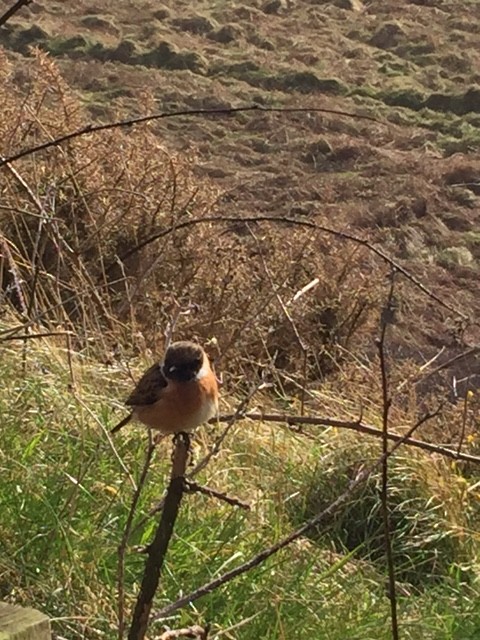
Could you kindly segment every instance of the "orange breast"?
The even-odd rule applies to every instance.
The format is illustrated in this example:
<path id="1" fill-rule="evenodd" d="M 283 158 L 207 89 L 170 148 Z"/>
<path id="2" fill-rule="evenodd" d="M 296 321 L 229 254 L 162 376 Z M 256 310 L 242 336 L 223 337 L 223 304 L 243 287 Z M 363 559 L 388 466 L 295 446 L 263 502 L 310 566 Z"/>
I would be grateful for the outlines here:
<path id="1" fill-rule="evenodd" d="M 193 382 L 179 382 L 169 381 L 167 386 L 162 391 L 160 399 L 153 404 L 134 408 L 134 415 L 137 419 L 152 429 L 156 429 L 166 434 L 192 430 L 215 415 L 218 405 L 218 389 L 215 376 L 211 374 Z"/>

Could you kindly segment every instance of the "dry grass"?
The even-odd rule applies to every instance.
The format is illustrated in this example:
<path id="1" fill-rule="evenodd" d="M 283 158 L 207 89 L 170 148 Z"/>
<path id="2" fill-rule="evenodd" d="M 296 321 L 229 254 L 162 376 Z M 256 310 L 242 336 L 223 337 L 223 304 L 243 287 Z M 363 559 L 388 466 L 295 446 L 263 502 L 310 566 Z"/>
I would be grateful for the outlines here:
<path id="1" fill-rule="evenodd" d="M 219 191 L 206 179 L 193 178 L 194 157 L 176 157 L 163 148 L 148 124 L 126 132 L 119 130 L 82 137 L 42 157 L 28 157 L 3 171 L 1 179 L 4 196 L 1 213 L 4 252 L 2 267 L 4 296 L 26 324 L 49 330 L 70 330 L 77 336 L 75 345 L 108 360 L 116 344 L 130 355 L 149 349 L 153 355 L 161 349 L 163 338 L 161 331 L 179 308 L 177 332 L 206 342 L 213 341 L 227 371 L 242 371 L 242 360 L 276 372 L 288 369 L 294 377 L 302 367 L 304 347 L 308 352 L 308 380 L 317 380 L 335 369 L 337 363 L 369 329 L 383 286 L 371 276 L 376 264 L 366 250 L 343 246 L 314 232 L 270 226 L 205 223 L 176 231 L 175 225 L 214 214 L 219 215 Z M 27 93 L 20 95 L 7 71 L 2 89 L 8 116 L 3 122 L 2 136 L 9 141 L 6 153 L 85 124 L 86 116 L 72 92 L 66 86 L 53 63 L 43 54 L 38 52 Z M 315 279 L 315 286 L 302 295 L 294 296 Z"/>

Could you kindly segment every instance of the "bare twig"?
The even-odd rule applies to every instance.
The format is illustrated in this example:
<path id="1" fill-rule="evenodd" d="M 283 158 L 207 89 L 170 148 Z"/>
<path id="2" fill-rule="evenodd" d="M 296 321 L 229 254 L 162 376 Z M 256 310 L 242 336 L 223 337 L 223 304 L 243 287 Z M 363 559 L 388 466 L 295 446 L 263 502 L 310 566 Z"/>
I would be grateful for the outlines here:
<path id="1" fill-rule="evenodd" d="M 246 397 L 242 399 L 234 413 L 226 420 L 227 425 L 220 435 L 214 442 L 209 451 L 202 460 L 200 460 L 188 474 L 188 478 L 194 477 L 206 467 L 212 458 L 218 454 L 225 439 L 235 424 L 244 414 L 252 398 L 263 385 L 263 381 L 259 381 L 253 385 Z M 213 422 L 217 421 L 214 417 Z"/>
<path id="2" fill-rule="evenodd" d="M 395 568 L 393 559 L 388 499 L 388 436 L 389 414 L 392 402 L 389 390 L 389 384 L 385 349 L 386 337 L 388 326 L 393 322 L 394 314 L 394 295 L 395 273 L 392 269 L 391 276 L 391 282 L 388 297 L 381 316 L 381 329 L 378 344 L 382 389 L 382 452 L 381 477 L 382 481 L 381 488 L 381 507 L 383 523 L 389 587 L 389 599 L 390 603 L 392 636 L 393 640 L 399 640 L 395 572 Z"/>
<path id="3" fill-rule="evenodd" d="M 250 505 L 234 497 L 230 496 L 223 492 L 218 491 L 210 487 L 201 485 L 191 480 L 186 480 L 185 485 L 185 490 L 190 493 L 198 493 L 221 500 L 232 506 L 236 506 L 246 510 L 250 510 Z"/>
<path id="4" fill-rule="evenodd" d="M 344 111 L 317 107 L 308 108 L 267 107 L 259 105 L 251 105 L 237 108 L 200 109 L 176 111 L 168 113 L 158 113 L 97 125 L 91 124 L 44 143 L 23 150 L 6 158 L 0 158 L 0 167 L 8 163 L 49 148 L 58 146 L 69 140 L 94 133 L 119 128 L 127 128 L 139 124 L 161 119 L 184 117 L 207 117 L 211 116 L 228 117 L 240 113 L 251 112 L 288 114 L 295 113 L 324 113 L 369 121 L 387 125 L 376 118 Z"/>
<path id="5" fill-rule="evenodd" d="M 243 418 L 251 419 L 255 421 L 262 422 L 284 423 L 290 426 L 305 424 L 303 425 L 343 428 L 374 436 L 378 438 L 382 438 L 383 434 L 382 430 L 358 421 L 347 421 L 311 416 L 291 416 L 280 414 L 266 414 L 254 412 L 249 412 L 244 414 Z M 412 438 L 409 430 L 405 436 L 394 432 L 389 431 L 387 435 L 388 440 L 398 442 L 444 456 L 451 459 L 480 464 L 480 456 L 462 453 L 439 445 Z M 228 415 L 226 416 L 220 416 L 219 421 L 225 421 L 232 417 Z M 441 407 L 433 413 L 429 414 L 430 419 L 438 414 Z"/>
<path id="6" fill-rule="evenodd" d="M 144 463 L 140 476 L 137 487 L 134 493 L 120 543 L 118 547 L 117 591 L 118 630 L 118 636 L 119 640 L 123 640 L 125 628 L 125 591 L 124 586 L 125 556 L 133 520 L 143 487 L 145 483 L 155 449 L 155 442 L 150 429 L 148 433 L 149 440 Z"/>
<path id="7" fill-rule="evenodd" d="M 300 412 L 303 416 L 305 404 L 306 374 L 308 347 L 304 341 L 289 311 L 280 294 L 279 289 L 276 283 L 263 254 L 261 243 L 256 235 L 248 224 L 247 225 L 248 231 L 255 241 L 259 250 L 259 254 L 263 269 L 268 280 L 269 281 L 278 303 L 281 310 L 291 327 L 303 356 L 303 380 L 301 396 L 301 408 Z"/>
<path id="8" fill-rule="evenodd" d="M 174 437 L 174 447 L 171 476 L 160 521 L 154 538 L 147 551 L 148 555 L 139 594 L 136 603 L 131 624 L 128 635 L 128 640 L 143 640 L 147 630 L 153 599 L 159 584 L 160 576 L 184 492 L 185 478 L 190 442 L 189 434 L 181 433 Z"/>
<path id="9" fill-rule="evenodd" d="M 76 335 L 72 332 L 68 331 L 52 331 L 50 332 L 41 333 L 33 334 L 27 334 L 16 336 L 15 335 L 0 337 L 0 342 L 16 340 L 23 340 L 21 341 L 32 339 L 49 337 L 60 336 L 66 336 L 68 337 Z"/>
<path id="10" fill-rule="evenodd" d="M 468 383 L 469 379 L 467 382 L 467 387 L 465 393 L 462 414 L 462 418 L 461 431 L 457 451 L 460 455 L 464 440 L 466 428 L 468 407 L 468 403 L 470 396 L 470 392 Z"/>
<path id="11" fill-rule="evenodd" d="M 480 346 L 474 346 L 442 363 L 424 375 L 423 373 L 441 354 L 444 350 L 444 346 L 439 353 L 421 367 L 417 373 L 403 381 L 398 386 L 396 390 L 398 392 L 408 384 L 410 383 L 417 384 L 424 381 L 443 370 L 462 360 L 471 356 L 474 356 L 480 353 Z"/>
<path id="12" fill-rule="evenodd" d="M 361 473 L 351 482 L 346 490 L 333 502 L 325 509 L 316 515 L 299 528 L 283 539 L 254 556 L 248 561 L 229 571 L 192 592 L 180 598 L 176 601 L 165 607 L 155 614 L 153 619 L 158 620 L 166 617 L 178 610 L 204 596 L 226 583 L 260 565 L 273 555 L 282 549 L 288 546 L 333 513 L 351 496 L 355 489 L 369 477 L 371 471 Z"/>
<path id="13" fill-rule="evenodd" d="M 8 20 L 16 13 L 22 8 L 31 4 L 33 0 L 17 0 L 0 18 L 0 26 L 5 25 Z"/>

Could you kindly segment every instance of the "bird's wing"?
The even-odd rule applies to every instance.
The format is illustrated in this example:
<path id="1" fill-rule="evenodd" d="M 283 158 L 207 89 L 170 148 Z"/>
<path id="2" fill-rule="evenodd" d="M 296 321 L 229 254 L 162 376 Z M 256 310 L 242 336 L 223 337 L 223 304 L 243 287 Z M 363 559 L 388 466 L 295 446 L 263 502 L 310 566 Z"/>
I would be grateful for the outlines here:
<path id="1" fill-rule="evenodd" d="M 131 406 L 138 406 L 154 404 L 161 396 L 163 390 L 168 384 L 166 379 L 162 372 L 161 365 L 158 363 L 148 369 L 141 378 L 133 391 L 127 399 L 125 404 Z"/>

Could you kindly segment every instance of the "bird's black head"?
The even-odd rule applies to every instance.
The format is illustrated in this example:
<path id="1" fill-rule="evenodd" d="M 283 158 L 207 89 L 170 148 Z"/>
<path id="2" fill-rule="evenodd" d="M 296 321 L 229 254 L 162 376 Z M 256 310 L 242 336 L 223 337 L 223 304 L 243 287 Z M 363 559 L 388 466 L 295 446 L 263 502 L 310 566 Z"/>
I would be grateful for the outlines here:
<path id="1" fill-rule="evenodd" d="M 200 346 L 188 341 L 179 341 L 171 344 L 166 352 L 163 367 L 163 373 L 166 378 L 176 381 L 183 382 L 194 380 L 201 369 L 204 361 L 204 352 Z"/>

